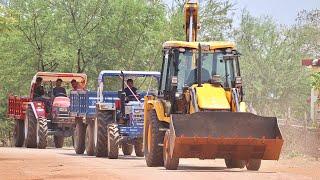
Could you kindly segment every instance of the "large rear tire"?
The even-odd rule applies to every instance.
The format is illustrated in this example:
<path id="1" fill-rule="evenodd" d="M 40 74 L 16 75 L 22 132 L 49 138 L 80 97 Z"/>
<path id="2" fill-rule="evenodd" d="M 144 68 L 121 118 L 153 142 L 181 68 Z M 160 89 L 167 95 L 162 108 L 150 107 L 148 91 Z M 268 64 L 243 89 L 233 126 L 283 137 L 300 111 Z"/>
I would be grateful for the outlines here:
<path id="1" fill-rule="evenodd" d="M 113 112 L 111 111 L 98 111 L 97 116 L 95 127 L 95 151 L 96 157 L 106 157 L 108 152 L 108 148 L 107 150 L 108 145 L 107 132 L 107 128 L 108 124 L 112 122 L 113 118 Z"/>
<path id="2" fill-rule="evenodd" d="M 227 168 L 241 168 L 241 169 L 245 167 L 246 163 L 244 160 L 237 160 L 233 159 L 225 158 L 225 163 Z"/>
<path id="3" fill-rule="evenodd" d="M 13 134 L 13 139 L 15 147 L 22 147 L 24 142 L 24 120 L 19 120 L 15 119 L 15 124 Z"/>
<path id="4" fill-rule="evenodd" d="M 86 130 L 85 144 L 86 148 L 86 154 L 89 156 L 93 156 L 94 154 L 94 148 L 95 150 L 94 143 L 94 121 L 91 121 L 91 119 L 88 123 Z"/>
<path id="5" fill-rule="evenodd" d="M 119 137 L 120 139 L 119 129 L 117 125 L 115 124 L 109 124 L 108 127 L 108 158 L 111 159 L 116 159 L 118 158 L 119 150 Z M 131 152 L 132 154 L 132 150 L 131 148 Z"/>
<path id="6" fill-rule="evenodd" d="M 144 155 L 143 146 L 143 142 L 141 141 L 139 141 L 135 143 L 134 146 L 135 153 L 137 157 L 143 157 Z"/>
<path id="7" fill-rule="evenodd" d="M 85 124 L 81 121 L 83 120 L 77 120 L 76 122 L 76 126 L 74 132 L 74 148 L 76 153 L 79 154 L 83 154 L 85 150 L 85 139 L 86 129 Z"/>
<path id="8" fill-rule="evenodd" d="M 36 148 L 37 146 L 37 120 L 32 108 L 29 104 L 26 112 L 26 116 L 24 128 L 25 130 L 25 146 L 28 148 Z"/>
<path id="9" fill-rule="evenodd" d="M 62 148 L 64 143 L 64 137 L 62 136 L 54 136 L 54 142 L 55 148 Z"/>
<path id="10" fill-rule="evenodd" d="M 167 170 L 176 170 L 178 168 L 179 164 L 179 158 L 173 157 L 171 157 L 170 152 L 170 144 L 169 142 L 170 132 L 168 129 L 165 135 L 164 142 L 163 152 L 164 166 Z"/>
<path id="11" fill-rule="evenodd" d="M 122 150 L 124 155 L 131 155 L 133 151 L 133 146 L 129 144 L 125 143 L 123 143 L 122 146 Z"/>
<path id="12" fill-rule="evenodd" d="M 45 149 L 47 146 L 48 141 L 47 140 L 48 132 L 47 119 L 41 118 L 38 119 L 38 123 L 37 140 L 37 145 L 39 149 Z"/>
<path id="13" fill-rule="evenodd" d="M 254 171 L 258 171 L 261 165 L 261 159 L 251 159 L 247 161 L 246 166 L 247 170 Z"/>
<path id="14" fill-rule="evenodd" d="M 163 158 L 163 147 L 158 145 L 163 143 L 165 132 L 158 130 L 161 126 L 160 121 L 159 121 L 156 113 L 155 110 L 152 110 L 149 115 L 150 118 L 146 126 L 145 131 L 144 148 L 146 163 L 149 167 L 163 166 L 164 163 Z"/>

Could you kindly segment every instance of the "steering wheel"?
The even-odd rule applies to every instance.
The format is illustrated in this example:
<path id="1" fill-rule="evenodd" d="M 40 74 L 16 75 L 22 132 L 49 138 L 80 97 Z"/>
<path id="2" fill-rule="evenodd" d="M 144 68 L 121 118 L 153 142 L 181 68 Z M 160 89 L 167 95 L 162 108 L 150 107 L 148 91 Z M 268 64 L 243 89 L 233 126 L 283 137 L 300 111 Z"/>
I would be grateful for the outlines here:
<path id="1" fill-rule="evenodd" d="M 141 98 L 139 94 L 137 94 L 134 96 L 135 95 L 129 95 L 128 97 L 128 101 L 137 101 L 138 98 L 138 100 L 142 99 Z M 136 100 L 135 96 L 137 97 L 137 98 Z"/>

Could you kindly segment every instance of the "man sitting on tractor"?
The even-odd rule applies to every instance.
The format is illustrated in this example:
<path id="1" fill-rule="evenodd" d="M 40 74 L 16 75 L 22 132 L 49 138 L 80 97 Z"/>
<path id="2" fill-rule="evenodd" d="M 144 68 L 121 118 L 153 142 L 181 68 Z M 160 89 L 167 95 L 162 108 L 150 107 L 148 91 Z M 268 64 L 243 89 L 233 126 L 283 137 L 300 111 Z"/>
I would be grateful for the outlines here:
<path id="1" fill-rule="evenodd" d="M 127 86 L 124 90 L 124 91 L 126 95 L 129 99 L 130 100 L 136 100 L 136 97 L 139 98 L 137 94 L 137 88 L 134 87 L 134 84 L 132 79 L 128 79 L 127 82 Z"/>
<path id="2" fill-rule="evenodd" d="M 53 88 L 53 93 L 54 97 L 63 96 L 65 97 L 66 95 L 66 89 L 63 87 L 61 87 L 62 83 L 62 79 L 57 79 L 56 82 L 56 86 L 57 87 Z"/>
<path id="3" fill-rule="evenodd" d="M 72 91 L 83 90 L 85 89 L 81 87 L 78 82 L 74 79 L 71 81 Z"/>
<path id="4" fill-rule="evenodd" d="M 47 99 L 43 97 L 45 95 L 45 91 L 43 86 L 42 85 L 42 80 L 44 80 L 40 77 L 37 77 L 33 93 L 33 100 L 38 101 L 40 101 L 44 103 L 45 104 L 45 108 L 46 112 L 49 112 L 50 107 L 51 103 L 50 100 Z"/>
<path id="5" fill-rule="evenodd" d="M 41 77 L 37 77 L 34 89 L 33 98 L 41 98 L 45 93 L 44 89 L 42 85 L 42 79 Z"/>

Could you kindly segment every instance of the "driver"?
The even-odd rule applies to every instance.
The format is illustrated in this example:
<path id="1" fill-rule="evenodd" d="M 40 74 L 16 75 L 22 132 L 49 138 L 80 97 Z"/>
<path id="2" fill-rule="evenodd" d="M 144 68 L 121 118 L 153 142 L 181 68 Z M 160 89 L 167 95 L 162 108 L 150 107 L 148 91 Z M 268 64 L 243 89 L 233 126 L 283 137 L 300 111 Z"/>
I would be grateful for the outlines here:
<path id="1" fill-rule="evenodd" d="M 66 96 L 66 92 L 65 88 L 61 87 L 63 81 L 61 80 L 63 79 L 57 79 L 56 82 L 56 86 L 57 87 L 53 88 L 53 96 L 55 97 L 62 96 Z"/>
<path id="2" fill-rule="evenodd" d="M 44 80 L 40 77 L 37 77 L 36 80 L 33 94 L 33 98 L 40 98 L 45 94 L 44 89 L 44 87 L 40 84 L 42 84 L 42 80 Z"/>
<path id="3" fill-rule="evenodd" d="M 133 95 L 137 95 L 137 88 L 134 87 L 133 80 L 132 79 L 128 79 L 127 82 L 128 87 L 125 88 L 124 91 L 127 97 L 128 96 L 133 96 L 132 92 L 135 94 Z M 130 90 L 131 88 L 131 92 Z"/>

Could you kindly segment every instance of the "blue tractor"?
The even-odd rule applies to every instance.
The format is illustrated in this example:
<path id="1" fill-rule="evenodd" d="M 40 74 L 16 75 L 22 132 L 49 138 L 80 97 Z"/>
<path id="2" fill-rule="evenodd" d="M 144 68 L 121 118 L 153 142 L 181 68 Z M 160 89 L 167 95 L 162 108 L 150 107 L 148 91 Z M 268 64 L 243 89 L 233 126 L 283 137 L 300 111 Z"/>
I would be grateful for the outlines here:
<path id="1" fill-rule="evenodd" d="M 72 114 L 80 119 L 80 123 L 76 124 L 80 127 L 75 129 L 74 144 L 76 153 L 81 154 L 86 150 L 88 155 L 95 155 L 98 157 L 104 157 L 108 156 L 111 160 L 118 158 L 119 148 L 121 148 L 124 155 L 131 155 L 134 148 L 136 156 L 140 157 L 144 156 L 143 147 L 144 110 L 144 96 L 158 93 L 156 91 L 160 77 L 160 72 L 140 71 L 122 71 L 106 70 L 100 72 L 98 79 L 98 87 L 97 91 L 76 91 L 71 94 L 71 110 Z M 127 79 L 133 79 L 138 86 L 138 89 L 145 89 L 132 93 L 136 90 L 130 88 L 127 83 Z M 130 90 L 131 94 L 129 95 L 125 93 L 125 89 Z"/>

